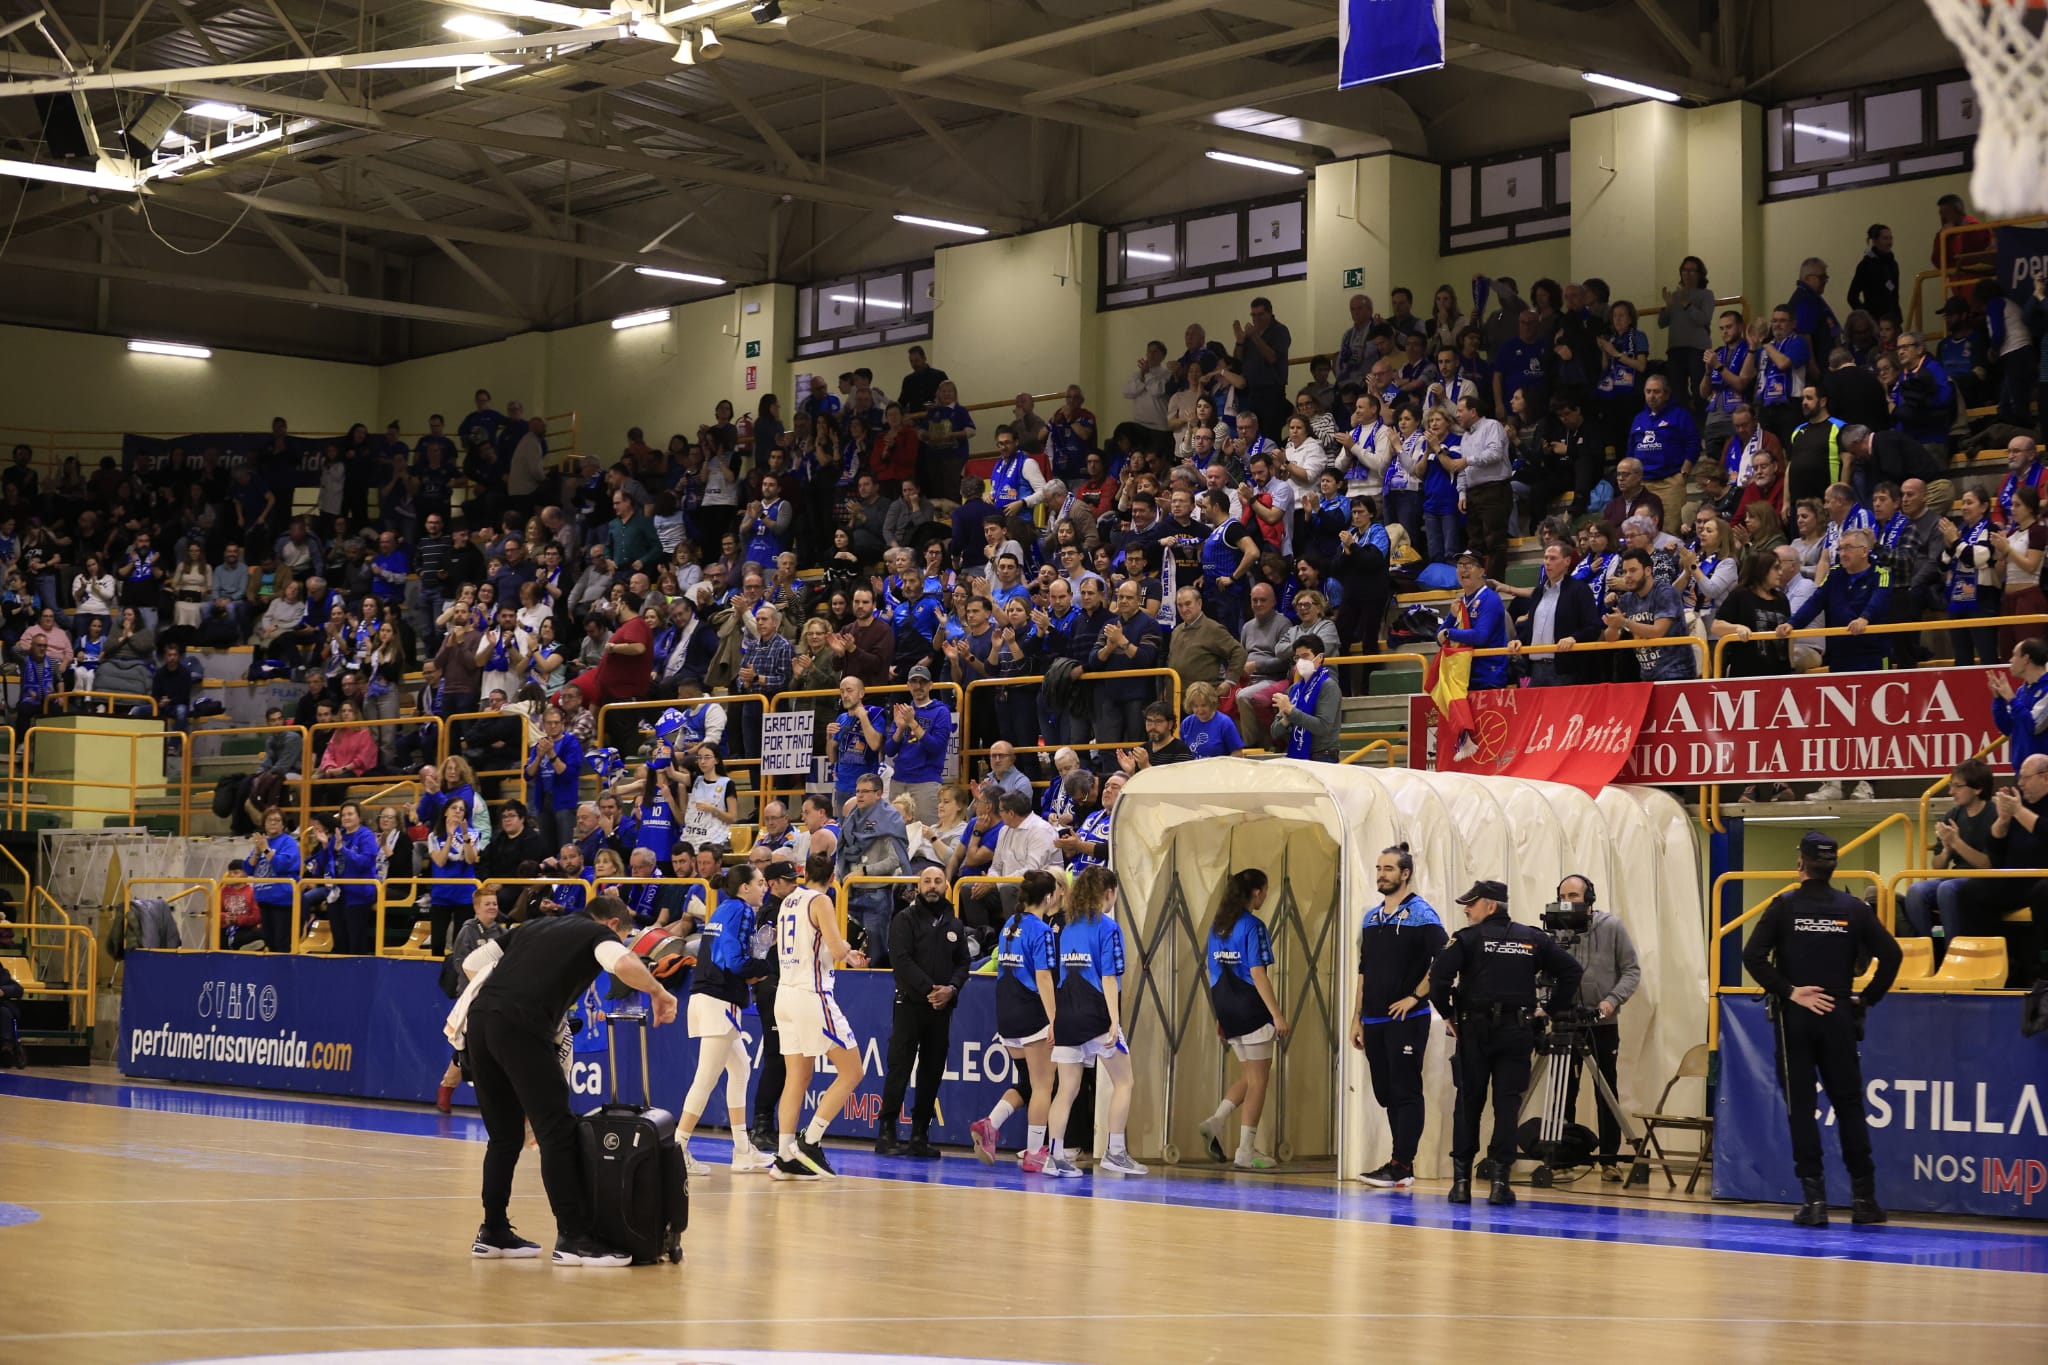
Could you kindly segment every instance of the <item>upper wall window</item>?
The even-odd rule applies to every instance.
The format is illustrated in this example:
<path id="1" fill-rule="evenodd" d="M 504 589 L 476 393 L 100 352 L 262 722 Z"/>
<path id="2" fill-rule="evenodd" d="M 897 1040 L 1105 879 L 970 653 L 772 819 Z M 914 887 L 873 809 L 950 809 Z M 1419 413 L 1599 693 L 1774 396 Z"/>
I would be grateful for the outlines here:
<path id="1" fill-rule="evenodd" d="M 1765 200 L 1798 197 L 1865 185 L 1968 170 L 1981 111 L 1967 75 L 1952 72 L 1848 92 L 1811 96 L 1772 107 L 1765 114 L 1766 159 Z"/>
<path id="2" fill-rule="evenodd" d="M 930 338 L 932 329 L 934 267 L 930 260 L 856 274 L 798 290 L 797 357 L 802 358 Z"/>
<path id="3" fill-rule="evenodd" d="M 1233 206 L 1202 208 L 1155 221 L 1126 225 L 1103 232 L 1100 306 L 1103 311 L 1200 293 L 1243 288 L 1304 275 L 1307 269 L 1305 190 L 1281 198 L 1257 200 Z"/>
<path id="4" fill-rule="evenodd" d="M 1442 254 L 1570 235 L 1570 151 L 1567 145 L 1504 153 L 1443 167 Z"/>

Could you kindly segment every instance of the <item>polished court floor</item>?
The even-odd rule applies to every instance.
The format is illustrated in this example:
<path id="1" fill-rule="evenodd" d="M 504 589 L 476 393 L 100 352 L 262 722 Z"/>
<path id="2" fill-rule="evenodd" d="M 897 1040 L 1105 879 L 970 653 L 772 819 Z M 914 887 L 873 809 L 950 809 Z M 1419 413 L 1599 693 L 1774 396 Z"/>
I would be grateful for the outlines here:
<path id="1" fill-rule="evenodd" d="M 530 1359 L 680 1365 L 788 1351 L 791 1363 L 846 1352 L 1074 1363 L 1653 1358 L 1661 1364 L 1767 1358 L 2048 1360 L 2048 1238 L 2021 1225 L 1952 1221 L 1800 1233 L 1777 1210 L 1575 1190 L 1529 1195 L 1514 1210 L 1452 1209 L 1436 1188 L 1384 1193 L 1319 1177 L 1238 1176 L 1185 1168 L 1146 1179 L 1052 1182 L 955 1156 L 933 1164 L 835 1152 L 846 1179 L 806 1186 L 718 1174 L 695 1183 L 685 1265 L 613 1272 L 470 1260 L 481 1125 L 427 1111 L 121 1082 L 111 1069 L 0 1075 L 0 1365 L 91 1365 L 374 1352 L 378 1361 L 518 1365 L 526 1348 L 583 1348 Z M 534 1161 L 523 1162 L 513 1217 L 537 1241 L 553 1233 Z"/>

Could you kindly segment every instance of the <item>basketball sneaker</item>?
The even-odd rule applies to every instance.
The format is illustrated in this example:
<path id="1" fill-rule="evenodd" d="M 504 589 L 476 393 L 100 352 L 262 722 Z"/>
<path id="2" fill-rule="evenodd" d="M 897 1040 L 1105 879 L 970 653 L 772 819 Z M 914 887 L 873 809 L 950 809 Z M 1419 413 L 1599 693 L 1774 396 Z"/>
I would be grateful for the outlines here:
<path id="1" fill-rule="evenodd" d="M 1220 1140 L 1221 1136 L 1219 1128 L 1212 1119 L 1205 1119 L 1198 1124 L 1198 1131 L 1203 1139 L 1207 1151 L 1212 1161 L 1221 1162 L 1229 1159 L 1225 1148 Z"/>
<path id="2" fill-rule="evenodd" d="M 799 1162 L 789 1158 L 775 1158 L 768 1172 L 772 1179 L 780 1181 L 815 1181 L 820 1178 L 817 1174 Z"/>
<path id="3" fill-rule="evenodd" d="M 731 1169 L 734 1174 L 770 1172 L 776 1163 L 774 1158 L 767 1153 L 750 1147 L 742 1149 L 736 1146 L 731 1162 Z"/>
<path id="4" fill-rule="evenodd" d="M 1268 1156 L 1254 1149 L 1248 1150 L 1241 1149 L 1234 1158 L 1233 1165 L 1238 1169 L 1263 1171 L 1276 1169 L 1278 1163 Z"/>
<path id="5" fill-rule="evenodd" d="M 836 1178 L 837 1174 L 827 1159 L 821 1144 L 813 1143 L 800 1136 L 797 1140 L 797 1160 L 818 1176 L 828 1178 Z"/>
<path id="6" fill-rule="evenodd" d="M 1079 1178 L 1082 1173 L 1078 1165 L 1065 1156 L 1057 1154 L 1046 1155 L 1042 1169 L 1043 1174 L 1051 1177 L 1068 1178 Z"/>
<path id="7" fill-rule="evenodd" d="M 1098 1169 L 1128 1176 L 1142 1176 L 1149 1173 L 1149 1168 L 1138 1162 L 1126 1151 L 1109 1153 L 1098 1162 Z"/>
<path id="8" fill-rule="evenodd" d="M 1360 1176 L 1363 1183 L 1375 1188 L 1411 1188 L 1415 1179 L 1412 1167 L 1390 1160 L 1379 1167 Z"/>
<path id="9" fill-rule="evenodd" d="M 689 1148 L 685 1147 L 685 1162 L 687 1176 L 693 1179 L 709 1176 L 713 1168 L 710 1163 L 700 1160 Z"/>
<path id="10" fill-rule="evenodd" d="M 472 1253 L 476 1259 L 526 1259 L 539 1257 L 541 1249 L 537 1243 L 519 1237 L 510 1226 L 495 1230 L 486 1225 L 480 1227 L 473 1242 Z"/>
<path id="11" fill-rule="evenodd" d="M 993 1165 L 998 1147 L 998 1134 L 993 1124 L 985 1117 L 975 1121 L 970 1127 L 970 1134 L 974 1155 L 985 1164 Z"/>
<path id="12" fill-rule="evenodd" d="M 1040 1174 L 1045 1172 L 1050 1154 L 1049 1149 L 1042 1147 L 1037 1149 L 1020 1154 L 1019 1163 L 1023 1173 Z"/>
<path id="13" fill-rule="evenodd" d="M 607 1247 L 590 1237 L 558 1239 L 552 1257 L 554 1265 L 574 1265 L 610 1268 L 630 1266 L 632 1258 L 626 1253 Z"/>

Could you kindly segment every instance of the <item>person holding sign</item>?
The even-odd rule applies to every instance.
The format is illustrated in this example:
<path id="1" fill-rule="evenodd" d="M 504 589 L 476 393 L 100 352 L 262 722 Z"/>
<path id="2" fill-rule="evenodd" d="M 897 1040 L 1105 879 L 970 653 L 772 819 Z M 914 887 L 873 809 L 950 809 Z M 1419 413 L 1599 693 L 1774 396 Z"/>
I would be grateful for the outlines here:
<path id="1" fill-rule="evenodd" d="M 738 820 L 738 804 L 732 780 L 723 774 L 722 764 L 715 749 L 708 745 L 702 745 L 692 752 L 691 761 L 695 774 L 689 794 L 683 837 L 684 841 L 697 846 L 715 845 L 725 849 L 731 846 L 730 826 Z"/>

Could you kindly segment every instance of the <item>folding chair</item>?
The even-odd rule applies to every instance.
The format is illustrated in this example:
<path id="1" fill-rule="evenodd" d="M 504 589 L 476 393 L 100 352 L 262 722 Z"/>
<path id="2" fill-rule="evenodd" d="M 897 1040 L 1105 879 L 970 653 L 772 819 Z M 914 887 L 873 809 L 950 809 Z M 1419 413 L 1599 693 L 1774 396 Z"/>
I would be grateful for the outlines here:
<path id="1" fill-rule="evenodd" d="M 1691 1154 L 1680 1152 L 1679 1157 L 1691 1155 L 1693 1159 L 1686 1192 L 1692 1194 L 1703 1171 L 1711 1165 L 1714 1121 L 1711 1116 L 1678 1115 L 1665 1112 L 1671 1092 L 1682 1079 L 1708 1077 L 1710 1055 L 1706 1044 L 1699 1044 L 1689 1049 L 1660 1096 L 1656 1112 L 1635 1114 L 1645 1130 L 1635 1145 L 1635 1162 L 1661 1166 L 1672 1189 L 1677 1188 L 1672 1163 L 1659 1138 L 1659 1130 L 1691 1131 L 1698 1135 L 1698 1151 Z"/>

